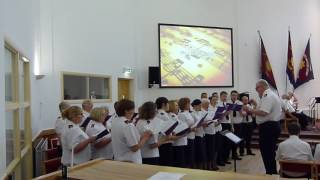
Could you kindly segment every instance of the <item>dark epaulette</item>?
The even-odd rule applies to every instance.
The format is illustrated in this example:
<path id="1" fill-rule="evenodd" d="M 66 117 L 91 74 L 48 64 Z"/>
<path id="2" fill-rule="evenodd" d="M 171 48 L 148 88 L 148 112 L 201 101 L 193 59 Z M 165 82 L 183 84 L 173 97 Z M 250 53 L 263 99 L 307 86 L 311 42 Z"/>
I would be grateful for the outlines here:
<path id="1" fill-rule="evenodd" d="M 130 122 L 131 121 L 128 120 L 124 121 L 126 124 L 129 124 Z"/>
<path id="2" fill-rule="evenodd" d="M 264 97 L 267 97 L 267 94 L 265 94 Z"/>
<path id="3" fill-rule="evenodd" d="M 73 128 L 73 125 L 68 125 L 68 128 Z"/>
<path id="4" fill-rule="evenodd" d="M 91 128 L 93 128 L 95 124 L 91 124 Z"/>
<path id="5" fill-rule="evenodd" d="M 160 115 L 164 115 L 163 111 L 162 113 L 161 111 Z"/>
<path id="6" fill-rule="evenodd" d="M 175 117 L 175 115 L 171 115 L 171 117 Z"/>
<path id="7" fill-rule="evenodd" d="M 150 120 L 147 120 L 147 124 L 150 124 Z"/>

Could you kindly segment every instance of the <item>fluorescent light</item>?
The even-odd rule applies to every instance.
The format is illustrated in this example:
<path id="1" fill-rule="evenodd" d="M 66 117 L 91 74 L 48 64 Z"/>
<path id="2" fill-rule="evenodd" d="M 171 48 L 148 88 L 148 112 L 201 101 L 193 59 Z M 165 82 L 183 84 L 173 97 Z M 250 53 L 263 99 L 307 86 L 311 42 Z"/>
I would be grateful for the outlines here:
<path id="1" fill-rule="evenodd" d="M 27 57 L 22 57 L 22 60 L 25 62 L 30 62 L 29 59 L 25 58 Z"/>

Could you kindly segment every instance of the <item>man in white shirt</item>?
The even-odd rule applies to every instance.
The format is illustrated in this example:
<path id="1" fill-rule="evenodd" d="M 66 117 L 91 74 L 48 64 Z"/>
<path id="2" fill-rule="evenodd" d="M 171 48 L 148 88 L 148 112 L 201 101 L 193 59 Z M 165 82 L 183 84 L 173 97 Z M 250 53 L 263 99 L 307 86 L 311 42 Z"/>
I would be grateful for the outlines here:
<path id="1" fill-rule="evenodd" d="M 275 157 L 276 153 L 276 143 L 281 131 L 279 122 L 281 115 L 281 102 L 279 97 L 269 88 L 269 84 L 266 80 L 260 79 L 256 84 L 256 90 L 259 94 L 260 100 L 256 109 L 252 109 L 244 107 L 244 110 L 251 114 L 256 116 L 256 121 L 259 127 L 259 144 L 260 150 L 266 171 L 266 174 L 277 174 L 277 169 Z"/>
<path id="2" fill-rule="evenodd" d="M 309 161 L 313 160 L 312 152 L 311 149 L 310 145 L 306 142 L 302 141 L 299 137 L 300 131 L 300 127 L 298 124 L 294 123 L 290 123 L 288 126 L 288 131 L 290 135 L 290 137 L 286 140 L 280 143 L 277 151 L 276 158 L 278 160 L 300 160 Z M 304 173 L 299 173 L 289 172 L 285 171 L 284 174 L 291 176 L 297 177 L 301 177 L 307 175 Z"/>

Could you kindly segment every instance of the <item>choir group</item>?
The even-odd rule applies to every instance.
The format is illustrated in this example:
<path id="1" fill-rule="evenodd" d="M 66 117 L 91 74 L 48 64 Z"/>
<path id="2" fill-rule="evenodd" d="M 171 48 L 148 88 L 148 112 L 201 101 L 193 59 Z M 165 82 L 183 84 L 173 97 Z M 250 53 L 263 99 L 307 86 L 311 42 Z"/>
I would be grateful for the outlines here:
<path id="1" fill-rule="evenodd" d="M 77 106 L 70 106 L 66 101 L 59 104 L 61 115 L 56 122 L 55 128 L 60 140 L 62 149 L 62 164 L 66 166 L 71 166 L 85 162 L 92 159 L 101 158 L 112 160 L 147 164 L 211 170 L 218 170 L 218 166 L 224 166 L 230 163 L 230 158 L 238 160 L 242 159 L 238 156 L 250 155 L 254 155 L 250 148 L 252 132 L 254 128 L 254 116 L 249 113 L 245 110 L 257 108 L 255 100 L 249 100 L 249 96 L 245 94 L 240 94 L 236 91 L 231 91 L 229 99 L 227 92 L 223 91 L 219 93 L 214 93 L 208 98 L 206 93 L 202 93 L 200 99 L 196 99 L 192 101 L 186 97 L 176 100 L 169 100 L 164 97 L 157 98 L 155 102 L 146 102 L 139 107 L 138 113 L 135 113 L 135 105 L 133 101 L 124 99 L 119 101 L 114 104 L 115 114 L 109 115 L 108 107 L 93 107 L 91 100 L 85 100 L 81 108 Z M 222 134 L 223 130 L 232 132 L 243 139 L 240 144 L 236 145 Z"/>

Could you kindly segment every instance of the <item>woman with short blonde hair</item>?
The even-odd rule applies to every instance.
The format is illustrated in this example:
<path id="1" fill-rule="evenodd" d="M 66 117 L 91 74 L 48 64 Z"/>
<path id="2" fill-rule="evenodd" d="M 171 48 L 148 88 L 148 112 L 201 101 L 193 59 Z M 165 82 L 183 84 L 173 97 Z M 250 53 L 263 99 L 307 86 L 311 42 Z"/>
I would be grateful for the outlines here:
<path id="1" fill-rule="evenodd" d="M 88 125 L 86 129 L 86 133 L 90 136 L 96 136 L 106 130 L 108 134 L 96 141 L 91 148 L 92 152 L 92 158 L 94 159 L 99 158 L 103 158 L 111 160 L 113 158 L 113 154 L 111 142 L 111 134 L 106 128 L 103 124 L 107 115 L 106 109 L 103 107 L 99 107 L 93 109 L 90 114 L 90 118 L 91 120 Z"/>

